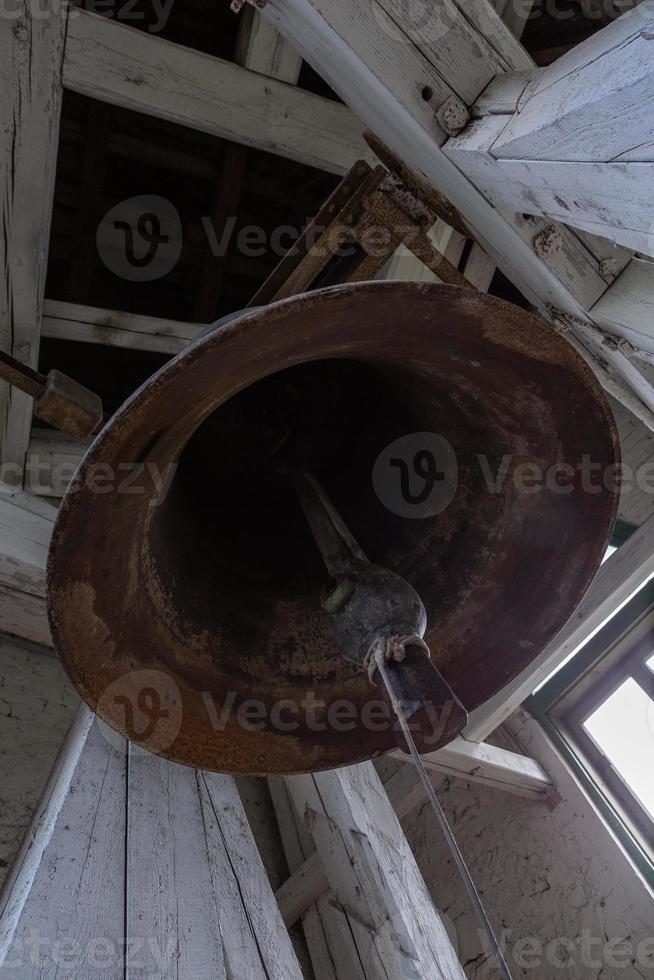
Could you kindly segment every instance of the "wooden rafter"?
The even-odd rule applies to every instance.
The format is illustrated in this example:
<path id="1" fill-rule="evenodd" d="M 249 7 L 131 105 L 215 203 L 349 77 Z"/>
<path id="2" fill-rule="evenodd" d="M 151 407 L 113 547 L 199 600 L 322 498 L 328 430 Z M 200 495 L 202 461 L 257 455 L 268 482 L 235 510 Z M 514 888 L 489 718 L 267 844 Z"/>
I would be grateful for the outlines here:
<path id="1" fill-rule="evenodd" d="M 144 113 L 245 145 L 264 150 L 338 174 L 346 172 L 357 157 L 366 154 L 361 125 L 346 107 L 229 62 L 220 60 L 143 33 L 105 17 L 78 10 L 71 20 L 67 36 L 63 69 L 64 86 L 85 96 Z"/>

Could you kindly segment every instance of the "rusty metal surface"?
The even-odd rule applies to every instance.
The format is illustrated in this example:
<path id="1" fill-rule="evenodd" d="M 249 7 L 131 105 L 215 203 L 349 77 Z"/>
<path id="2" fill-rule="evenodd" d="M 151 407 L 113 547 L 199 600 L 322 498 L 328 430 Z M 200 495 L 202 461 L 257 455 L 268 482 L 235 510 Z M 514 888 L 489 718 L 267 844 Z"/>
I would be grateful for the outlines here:
<path id="1" fill-rule="evenodd" d="M 412 213 L 415 219 L 426 229 L 435 223 L 436 218 L 441 218 L 444 222 L 467 238 L 474 238 L 459 212 L 446 198 L 410 168 L 378 137 L 367 129 L 363 135 L 367 143 L 378 158 L 396 179 L 397 185 L 394 192 L 396 203 L 401 204 L 406 213 Z"/>
<path id="2" fill-rule="evenodd" d="M 578 466 L 584 454 L 605 468 L 618 459 L 618 441 L 610 408 L 593 374 L 565 340 L 532 315 L 480 293 L 437 284 L 378 282 L 328 288 L 255 310 L 203 337 L 164 367 L 124 404 L 89 449 L 59 511 L 49 559 L 49 612 L 55 646 L 80 695 L 113 727 L 168 758 L 206 769 L 251 773 L 302 772 L 354 763 L 392 748 L 392 730 L 375 731 L 358 720 L 352 730 L 317 729 L 328 708 L 345 698 L 360 719 L 374 694 L 365 675 L 340 655 L 320 603 L 326 573 L 296 498 L 260 444 L 262 427 L 276 432 L 274 405 L 280 404 L 296 432 L 300 461 L 315 473 L 370 559 L 404 576 L 422 597 L 428 616 L 427 639 L 435 664 L 469 711 L 497 692 L 536 657 L 570 616 L 598 569 L 613 527 L 619 497 L 604 488 L 590 494 L 575 477 L 571 492 L 519 492 L 514 476 L 521 464 Z M 385 507 L 372 488 L 371 471 L 378 454 L 393 440 L 409 432 L 436 432 L 446 437 L 456 452 L 459 487 L 445 511 L 419 520 L 399 517 Z M 279 730 L 279 705 L 308 703 L 318 704 L 295 730 Z M 99 469 L 127 468 L 129 479 L 99 491 L 92 478 Z M 253 699 L 263 707 L 263 728 L 244 725 L 236 710 Z M 154 706 L 162 726 L 145 725 L 135 709 Z M 488 487 L 484 472 L 506 476 L 499 488 Z M 173 474 L 167 495 L 153 475 Z"/>

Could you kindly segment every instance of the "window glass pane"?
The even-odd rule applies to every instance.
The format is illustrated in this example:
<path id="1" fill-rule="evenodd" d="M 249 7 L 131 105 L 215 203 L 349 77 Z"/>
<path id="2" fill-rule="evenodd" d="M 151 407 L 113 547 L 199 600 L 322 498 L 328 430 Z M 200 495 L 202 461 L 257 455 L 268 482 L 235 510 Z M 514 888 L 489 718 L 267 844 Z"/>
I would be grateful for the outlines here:
<path id="1" fill-rule="evenodd" d="M 612 545 L 608 545 L 607 550 L 602 560 L 602 564 L 605 561 L 617 550 L 617 546 Z"/>
<path id="2" fill-rule="evenodd" d="M 652 761 L 654 757 L 654 703 L 634 680 L 630 678 L 621 685 L 589 718 L 583 725 L 603 753 L 609 760 L 647 811 L 654 817 L 654 767 Z"/>

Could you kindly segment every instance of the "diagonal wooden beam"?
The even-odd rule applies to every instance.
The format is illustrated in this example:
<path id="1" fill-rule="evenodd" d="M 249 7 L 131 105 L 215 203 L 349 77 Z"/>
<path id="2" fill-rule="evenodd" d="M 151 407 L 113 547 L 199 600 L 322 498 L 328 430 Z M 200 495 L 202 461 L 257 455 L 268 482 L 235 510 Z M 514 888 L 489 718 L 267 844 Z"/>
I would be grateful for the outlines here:
<path id="1" fill-rule="evenodd" d="M 467 110 L 482 93 L 484 75 L 476 70 L 480 90 L 471 94 L 464 79 L 467 63 L 462 53 L 474 42 L 491 76 L 497 71 L 498 55 L 510 71 L 528 71 L 533 62 L 523 52 L 516 54 L 516 40 L 485 0 L 467 4 L 456 2 L 451 7 L 450 31 L 425 30 L 417 40 L 414 27 L 384 0 L 269 0 L 261 14 L 280 30 L 335 89 L 358 116 L 398 155 L 450 200 L 468 223 L 481 247 L 526 296 L 548 319 L 554 308 L 590 322 L 589 312 L 614 280 L 615 270 L 608 268 L 596 237 L 581 233 L 543 217 L 500 211 L 445 153 L 448 136 L 443 126 L 464 125 Z M 602 368 L 602 342 L 583 340 L 601 379 L 608 380 Z M 631 397 L 621 399 L 630 410 L 641 395 L 626 388 Z M 489 53 L 479 41 L 480 34 L 493 50 Z M 617 384 L 611 390 L 619 397 L 622 386 Z M 452 48 L 462 56 L 452 59 Z"/>

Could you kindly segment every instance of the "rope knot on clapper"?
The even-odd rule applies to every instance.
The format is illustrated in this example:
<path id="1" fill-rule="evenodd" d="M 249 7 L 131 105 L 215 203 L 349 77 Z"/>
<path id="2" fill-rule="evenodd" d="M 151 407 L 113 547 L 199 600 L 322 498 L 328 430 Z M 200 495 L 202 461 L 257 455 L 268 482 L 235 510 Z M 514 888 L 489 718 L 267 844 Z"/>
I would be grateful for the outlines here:
<path id="1" fill-rule="evenodd" d="M 404 636 L 396 635 L 389 637 L 377 637 L 371 645 L 363 661 L 363 667 L 367 671 L 370 682 L 374 685 L 374 676 L 378 669 L 380 661 L 385 665 L 392 661 L 401 662 L 407 657 L 407 647 L 416 648 L 423 651 L 429 659 L 431 655 L 430 650 L 423 638 L 416 634 L 410 634 Z"/>

